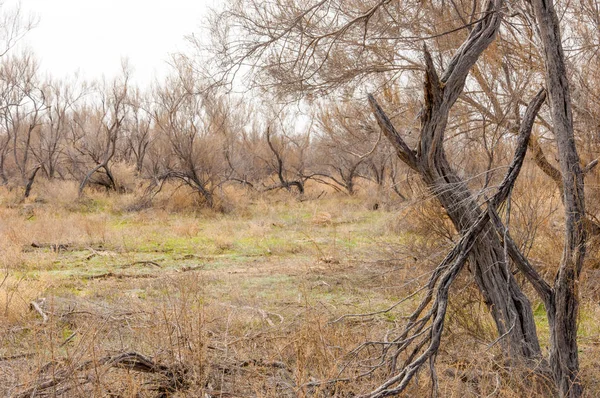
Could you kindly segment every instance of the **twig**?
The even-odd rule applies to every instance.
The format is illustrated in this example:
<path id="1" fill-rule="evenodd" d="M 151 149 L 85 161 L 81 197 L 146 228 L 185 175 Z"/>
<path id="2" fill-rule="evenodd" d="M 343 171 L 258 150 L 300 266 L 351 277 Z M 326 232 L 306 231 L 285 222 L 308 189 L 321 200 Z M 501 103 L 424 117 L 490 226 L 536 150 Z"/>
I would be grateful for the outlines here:
<path id="1" fill-rule="evenodd" d="M 78 333 L 77 332 L 73 332 L 70 336 L 65 339 L 66 340 L 62 342 L 59 347 L 62 347 L 69 343 Z"/>
<path id="2" fill-rule="evenodd" d="M 15 354 L 17 355 L 4 356 L 0 357 L 0 362 L 7 361 L 9 361 L 24 358 L 29 358 L 34 356 L 37 354 L 34 352 L 29 352 L 31 353 Z"/>
<path id="3" fill-rule="evenodd" d="M 328 323 L 329 324 L 334 324 L 343 320 L 347 318 L 356 317 L 367 317 L 387 313 L 389 312 L 401 304 L 417 295 L 419 293 L 427 288 L 426 284 L 411 294 L 403 298 L 391 306 L 385 309 L 369 313 L 353 314 L 346 314 Z"/>

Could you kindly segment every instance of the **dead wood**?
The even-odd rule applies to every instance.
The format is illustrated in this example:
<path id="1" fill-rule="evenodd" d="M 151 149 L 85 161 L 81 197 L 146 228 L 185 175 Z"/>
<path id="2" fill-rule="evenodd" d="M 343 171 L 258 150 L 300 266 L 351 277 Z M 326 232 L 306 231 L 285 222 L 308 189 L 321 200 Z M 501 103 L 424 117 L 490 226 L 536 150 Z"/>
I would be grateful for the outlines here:
<path id="1" fill-rule="evenodd" d="M 45 301 L 43 298 L 39 303 L 35 301 L 30 302 L 30 308 L 34 310 L 42 317 L 43 321 L 44 324 L 48 321 L 49 317 L 44 311 L 42 307 Z"/>
<path id="2" fill-rule="evenodd" d="M 161 265 L 154 261 L 146 260 L 141 260 L 143 261 L 138 261 L 131 263 L 123 265 L 122 267 L 129 267 L 137 265 L 152 266 L 159 268 L 161 268 Z"/>
<path id="3" fill-rule="evenodd" d="M 45 373 L 54 367 L 52 374 L 38 380 L 35 384 L 16 394 L 14 398 L 25 398 L 52 395 L 56 390 L 65 388 L 64 392 L 73 387 L 62 385 L 72 380 L 75 374 L 79 386 L 94 381 L 91 373 L 98 374 L 98 368 L 102 368 L 105 372 L 110 368 L 117 368 L 140 372 L 157 374 L 162 376 L 162 380 L 154 389 L 159 392 L 164 393 L 173 392 L 183 389 L 187 386 L 186 379 L 187 369 L 181 365 L 167 366 L 154 361 L 150 358 L 136 352 L 127 352 L 112 356 L 107 356 L 95 361 L 91 360 L 85 361 L 74 367 L 61 366 L 48 366 L 40 372 Z"/>
<path id="4" fill-rule="evenodd" d="M 510 358 L 539 358 L 541 354 L 530 304 L 518 286 L 509 268 L 503 247 L 490 222 L 490 215 L 509 195 L 518 175 L 526 153 L 534 120 L 546 96 L 544 89 L 530 102 L 523 119 L 513 160 L 504 179 L 493 198 L 487 201 L 488 211 L 484 211 L 475 201 L 472 194 L 448 163 L 443 146 L 445 129 L 450 109 L 462 91 L 467 74 L 485 48 L 493 41 L 500 24 L 502 0 L 491 0 L 486 5 L 487 14 L 476 26 L 454 56 L 440 79 L 429 54 L 425 48 L 426 73 L 425 82 L 425 107 L 422 113 L 421 137 L 416 150 L 410 149 L 373 96 L 369 96 L 371 107 L 380 127 L 395 149 L 399 158 L 420 175 L 442 204 L 461 235 L 459 242 L 433 272 L 427 285 L 425 296 L 397 337 L 391 340 L 364 343 L 352 353 L 356 356 L 368 348 L 379 347 L 381 352 L 372 365 L 362 376 L 367 376 L 383 366 L 388 366 L 392 375 L 384 384 L 363 397 L 376 398 L 400 394 L 424 364 L 429 364 L 434 394 L 436 392 L 437 378 L 434 365 L 441 340 L 449 297 L 450 287 L 468 260 L 478 286 L 496 322 L 499 337 Z M 402 353 L 407 357 L 399 367 L 398 361 Z"/>
<path id="5" fill-rule="evenodd" d="M 0 362 L 9 361 L 20 359 L 33 357 L 34 356 L 38 354 L 34 352 L 30 352 L 32 353 L 14 354 L 16 355 L 1 356 L 0 358 Z"/>
<path id="6" fill-rule="evenodd" d="M 49 249 L 54 252 L 57 252 L 66 251 L 70 249 L 70 244 L 68 243 L 42 243 L 32 242 L 30 247 L 37 249 L 45 249 L 45 248 Z"/>
<path id="7" fill-rule="evenodd" d="M 36 176 L 38 172 L 42 167 L 42 165 L 41 164 L 36 166 L 29 177 L 26 185 L 24 194 L 24 198 L 28 198 L 30 195 L 33 184 Z"/>
<path id="8" fill-rule="evenodd" d="M 105 273 L 93 275 L 87 275 L 80 277 L 83 279 L 89 280 L 106 279 L 111 278 L 120 279 L 124 279 L 129 278 L 134 279 L 157 278 L 157 275 L 147 274 L 133 274 L 117 273 L 110 271 Z"/>

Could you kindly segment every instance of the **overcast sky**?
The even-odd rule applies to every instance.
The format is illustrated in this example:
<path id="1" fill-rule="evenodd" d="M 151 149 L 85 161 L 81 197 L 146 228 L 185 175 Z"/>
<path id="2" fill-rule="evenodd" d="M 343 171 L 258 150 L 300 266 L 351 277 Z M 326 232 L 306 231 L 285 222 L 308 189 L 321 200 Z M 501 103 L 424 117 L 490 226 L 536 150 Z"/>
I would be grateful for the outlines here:
<path id="1" fill-rule="evenodd" d="M 167 69 L 166 63 L 169 53 L 185 50 L 186 46 L 184 36 L 193 32 L 198 32 L 209 7 L 214 5 L 215 0 L 20 0 L 22 10 L 39 18 L 39 25 L 25 37 L 24 41 L 34 52 L 40 61 L 42 73 L 49 72 L 56 77 L 64 77 L 79 70 L 82 77 L 89 78 L 111 77 L 120 70 L 121 58 L 128 57 L 134 70 L 133 80 L 142 85 L 149 83 L 154 75 L 163 76 Z M 16 0 L 7 0 L 4 7 L 9 7 L 19 2 Z"/>

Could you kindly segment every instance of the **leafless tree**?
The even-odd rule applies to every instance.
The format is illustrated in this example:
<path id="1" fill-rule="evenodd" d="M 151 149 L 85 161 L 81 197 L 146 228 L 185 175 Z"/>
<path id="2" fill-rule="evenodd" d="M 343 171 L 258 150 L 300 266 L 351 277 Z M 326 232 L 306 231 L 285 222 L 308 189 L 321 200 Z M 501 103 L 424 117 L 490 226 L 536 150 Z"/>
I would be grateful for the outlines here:
<path id="1" fill-rule="evenodd" d="M 149 148 L 155 138 L 154 134 L 154 127 L 152 121 L 153 118 L 150 110 L 149 99 L 144 98 L 144 94 L 138 89 L 134 89 L 129 98 L 130 116 L 125 121 L 125 146 L 126 158 L 133 157 L 136 169 L 139 174 L 143 173 L 144 161 Z"/>
<path id="2" fill-rule="evenodd" d="M 208 95 L 202 90 L 201 83 L 185 63 L 177 64 L 177 73 L 168 79 L 165 85 L 156 90 L 153 117 L 156 128 L 164 138 L 168 146 L 160 165 L 159 180 L 174 179 L 181 181 L 198 193 L 201 199 L 210 207 L 216 207 L 215 191 L 227 181 L 229 169 L 225 157 L 228 133 L 234 127 L 231 125 L 233 108 L 229 107 L 217 97 Z"/>
<path id="3" fill-rule="evenodd" d="M 74 134 L 75 140 L 74 145 L 80 153 L 86 155 L 93 161 L 93 165 L 80 182 L 79 195 L 81 196 L 91 177 L 100 170 L 103 170 L 108 181 L 96 180 L 110 189 L 117 189 L 116 183 L 110 168 L 110 163 L 115 155 L 117 148 L 117 142 L 123 135 L 123 124 L 129 110 L 128 101 L 130 73 L 125 66 L 122 76 L 114 79 L 110 84 L 105 82 L 97 89 L 97 103 L 92 98 L 88 98 L 88 103 L 78 109 L 73 127 L 78 131 Z"/>
<path id="4" fill-rule="evenodd" d="M 21 54 L 5 57 L 0 65 L 0 76 L 3 88 L 2 98 L 3 104 L 1 118 L 4 138 L 0 144 L 0 167 L 3 180 L 7 181 L 4 167 L 9 149 L 12 155 L 11 161 L 18 174 L 18 185 L 26 187 L 25 196 L 28 196 L 35 177 L 40 165 L 30 165 L 33 141 L 36 133 L 39 129 L 41 124 L 42 114 L 45 108 L 45 100 L 41 85 L 37 78 L 37 64 L 32 54 L 26 52 Z"/>
<path id="5" fill-rule="evenodd" d="M 266 190 L 283 189 L 291 190 L 292 186 L 296 188 L 299 194 L 304 194 L 304 184 L 305 180 L 304 175 L 303 158 L 304 152 L 307 147 L 308 136 L 291 138 L 285 134 L 279 135 L 276 140 L 269 126 L 265 134 L 265 139 L 272 156 L 266 159 L 267 164 L 269 164 L 273 174 L 277 175 L 277 182 L 267 187 Z M 295 150 L 297 156 L 294 163 L 293 158 L 289 153 Z"/>
<path id="6" fill-rule="evenodd" d="M 354 195 L 356 179 L 360 177 L 367 178 L 369 165 L 377 169 L 372 160 L 381 142 L 381 135 L 373 126 L 368 123 L 367 107 L 360 108 L 358 104 L 346 103 L 342 105 L 331 104 L 323 106 L 316 117 L 319 134 L 314 143 L 318 152 L 318 163 L 322 165 L 323 169 L 320 173 L 344 189 L 350 195 Z"/>
<path id="7" fill-rule="evenodd" d="M 32 147 L 32 153 L 48 179 L 54 179 L 57 173 L 61 178 L 65 178 L 64 171 L 59 167 L 64 160 L 64 152 L 65 140 L 71 124 L 73 120 L 73 110 L 74 106 L 86 93 L 87 89 L 85 83 L 59 81 L 55 80 L 46 82 L 43 86 L 44 97 L 46 101 L 46 106 L 43 114 L 40 128 L 37 131 L 37 136 Z"/>

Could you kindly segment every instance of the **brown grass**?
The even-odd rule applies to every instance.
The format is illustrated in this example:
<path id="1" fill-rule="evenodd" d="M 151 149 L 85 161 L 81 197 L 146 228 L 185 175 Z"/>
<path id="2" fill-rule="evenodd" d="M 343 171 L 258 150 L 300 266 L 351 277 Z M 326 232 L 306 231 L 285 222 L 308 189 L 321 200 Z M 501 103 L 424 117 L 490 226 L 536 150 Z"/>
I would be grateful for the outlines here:
<path id="1" fill-rule="evenodd" d="M 432 202 L 396 203 L 390 198 L 376 199 L 385 205 L 374 211 L 371 198 L 329 194 L 300 201 L 295 195 L 278 191 L 266 196 L 227 191 L 228 213 L 199 210 L 191 192 L 171 186 L 159 194 L 151 208 L 128 212 L 137 197 L 132 193 L 117 195 L 91 190 L 79 201 L 73 183 L 43 183 L 43 192 L 24 204 L 12 191 L 0 192 L 0 376 L 0 395 L 13 396 L 36 389 L 38 396 L 85 397 L 152 397 L 159 396 L 220 397 L 349 397 L 376 387 L 387 376 L 383 368 L 365 379 L 323 384 L 323 380 L 353 378 L 378 356 L 375 350 L 362 351 L 357 358 L 349 354 L 364 341 L 381 340 L 387 332 L 400 326 L 417 301 L 409 301 L 390 313 L 331 322 L 343 315 L 365 313 L 385 309 L 418 288 L 448 247 L 447 222 L 439 219 L 439 208 Z M 549 396 L 548 383 L 527 369 L 508 369 L 501 361 L 490 320 L 467 273 L 454 289 L 442 351 L 436 360 L 441 397 L 492 397 Z M 587 397 L 600 394 L 600 377 L 596 362 L 600 332 L 596 270 L 589 269 L 582 280 L 581 359 Z M 536 214 L 524 214 L 535 199 L 521 195 L 514 222 L 537 226 L 531 252 L 534 262 L 548 270 L 560 254 L 553 247 L 554 203 L 545 203 Z M 172 388 L 167 373 L 138 371 L 109 365 L 102 360 L 126 352 L 136 352 L 184 377 L 185 382 Z M 428 371 L 422 371 L 405 396 L 429 396 L 430 390 Z M 543 312 L 537 311 L 541 338 L 548 338 Z M 45 311 L 47 322 L 29 304 L 35 300 Z M 56 384 L 43 390 L 43 383 Z"/>

